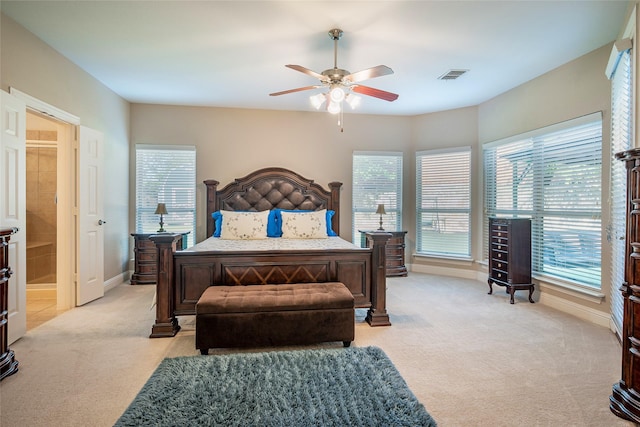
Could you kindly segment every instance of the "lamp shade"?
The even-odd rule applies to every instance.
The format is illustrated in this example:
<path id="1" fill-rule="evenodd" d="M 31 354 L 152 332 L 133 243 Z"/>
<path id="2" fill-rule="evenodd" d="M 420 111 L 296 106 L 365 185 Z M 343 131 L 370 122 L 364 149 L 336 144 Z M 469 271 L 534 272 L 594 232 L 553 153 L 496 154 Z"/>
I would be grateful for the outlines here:
<path id="1" fill-rule="evenodd" d="M 377 209 L 375 213 L 381 215 L 386 215 L 385 207 L 384 204 L 378 204 Z"/>
<path id="2" fill-rule="evenodd" d="M 162 214 L 160 215 L 168 214 L 165 203 L 158 203 L 157 207 L 154 213 L 155 214 Z"/>

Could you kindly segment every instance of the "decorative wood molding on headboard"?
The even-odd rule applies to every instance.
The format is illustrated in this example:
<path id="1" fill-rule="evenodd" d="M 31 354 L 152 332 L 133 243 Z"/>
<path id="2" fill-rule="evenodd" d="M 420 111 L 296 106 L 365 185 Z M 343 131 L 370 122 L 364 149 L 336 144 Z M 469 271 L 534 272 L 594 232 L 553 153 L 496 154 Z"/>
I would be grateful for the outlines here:
<path id="1" fill-rule="evenodd" d="M 337 182 L 330 182 L 328 191 L 313 181 L 287 169 L 275 167 L 270 167 L 255 171 L 242 178 L 236 179 L 221 190 L 217 190 L 219 182 L 215 180 L 205 180 L 204 183 L 207 187 L 207 238 L 214 233 L 214 222 L 211 213 L 221 210 L 236 210 L 263 211 L 277 208 L 286 209 L 313 210 L 327 209 L 336 211 L 332 221 L 333 230 L 339 235 L 340 215 L 340 190 L 343 183 Z"/>
<path id="2" fill-rule="evenodd" d="M 212 215 L 212 213 L 216 211 L 214 208 L 215 204 L 215 196 L 217 192 L 217 186 L 219 185 L 219 181 L 215 180 L 205 180 L 204 183 L 207 189 L 206 192 L 206 197 L 207 215 L 206 219 L 207 227 L 206 238 L 212 236 L 214 231 L 214 221 Z"/>

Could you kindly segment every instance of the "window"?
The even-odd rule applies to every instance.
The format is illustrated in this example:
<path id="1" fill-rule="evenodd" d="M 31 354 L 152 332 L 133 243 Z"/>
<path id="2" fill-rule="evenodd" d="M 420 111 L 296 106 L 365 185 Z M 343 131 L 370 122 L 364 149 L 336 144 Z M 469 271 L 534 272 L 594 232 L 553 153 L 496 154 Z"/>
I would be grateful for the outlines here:
<path id="1" fill-rule="evenodd" d="M 624 303 L 619 287 L 624 281 L 626 217 L 626 171 L 624 163 L 615 158 L 615 154 L 631 148 L 632 128 L 632 97 L 631 58 L 630 51 L 626 50 L 622 55 L 614 72 L 612 79 L 611 169 L 610 194 L 611 223 L 607 230 L 607 237 L 611 244 L 611 307 L 612 319 L 619 335 L 622 334 L 623 309 Z"/>
<path id="2" fill-rule="evenodd" d="M 400 231 L 402 227 L 402 178 L 403 168 L 401 152 L 354 152 L 353 156 L 352 233 L 354 243 L 358 244 L 362 239 L 358 230 L 377 230 L 380 226 L 380 215 L 375 214 L 379 204 L 384 204 L 386 214 L 382 215 L 383 229 L 391 231 Z"/>
<path id="3" fill-rule="evenodd" d="M 196 156 L 195 146 L 159 146 L 136 144 L 136 233 L 155 233 L 159 228 L 160 217 L 154 213 L 158 203 L 165 203 L 168 214 L 163 216 L 164 228 L 167 232 L 181 233 L 190 232 L 187 237 L 188 246 L 192 246 L 195 240 L 196 216 L 195 172 Z"/>
<path id="4" fill-rule="evenodd" d="M 489 217 L 523 217 L 532 219 L 532 269 L 535 274 L 566 280 L 591 287 L 600 288 L 601 276 L 601 185 L 602 147 L 602 120 L 600 112 L 501 141 L 484 145 L 485 191 L 485 228 Z"/>
<path id="5" fill-rule="evenodd" d="M 453 149 L 424 151 L 416 153 L 416 186 L 417 190 L 416 205 L 417 234 L 416 241 L 417 253 L 441 256 L 462 257 L 470 257 L 471 164 L 471 147 L 466 147 Z"/>

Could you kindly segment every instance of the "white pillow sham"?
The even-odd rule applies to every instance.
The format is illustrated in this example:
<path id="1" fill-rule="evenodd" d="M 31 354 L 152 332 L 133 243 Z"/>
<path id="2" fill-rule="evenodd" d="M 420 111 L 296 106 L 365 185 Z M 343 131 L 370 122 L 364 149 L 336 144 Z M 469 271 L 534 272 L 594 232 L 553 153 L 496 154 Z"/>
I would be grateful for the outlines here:
<path id="1" fill-rule="evenodd" d="M 221 211 L 222 215 L 222 223 L 220 239 L 239 240 L 267 239 L 267 227 L 269 211 L 255 212 L 247 212 Z"/>
<path id="2" fill-rule="evenodd" d="M 326 224 L 326 210 L 321 210 L 312 212 L 281 212 L 282 220 L 282 238 L 297 239 L 309 239 L 328 238 Z"/>

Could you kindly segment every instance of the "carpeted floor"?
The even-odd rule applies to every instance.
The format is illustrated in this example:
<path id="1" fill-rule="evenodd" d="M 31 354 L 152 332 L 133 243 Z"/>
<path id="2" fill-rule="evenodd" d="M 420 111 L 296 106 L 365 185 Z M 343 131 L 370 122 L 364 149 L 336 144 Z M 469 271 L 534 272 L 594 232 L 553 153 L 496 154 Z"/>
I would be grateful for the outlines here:
<path id="1" fill-rule="evenodd" d="M 316 349 L 202 356 L 190 356 L 164 359 L 117 423 L 116 427 L 150 425 L 159 427 L 188 426 L 254 426 L 258 427 L 359 426 L 435 427 L 436 424 L 410 390 L 394 366 L 382 350 L 376 347 L 358 348 Z"/>
<path id="2" fill-rule="evenodd" d="M 407 278 L 389 278 L 387 304 L 393 326 L 373 328 L 364 323 L 364 311 L 358 309 L 354 347 L 378 346 L 387 354 L 413 393 L 440 426 L 542 426 L 613 427 L 634 425 L 613 415 L 607 406 L 612 384 L 620 379 L 621 348 L 616 337 L 608 330 L 541 305 L 528 303 L 522 295 L 517 295 L 515 305 L 509 304 L 507 294 L 500 291 L 488 296 L 486 282 L 412 273 Z M 180 317 L 182 329 L 175 338 L 148 339 L 155 314 L 150 308 L 154 290 L 152 286 L 132 286 L 124 284 L 108 292 L 102 299 L 69 311 L 30 331 L 11 347 L 20 363 L 20 371 L 0 382 L 0 425 L 4 427 L 113 426 L 165 357 L 196 356 L 193 317 Z M 253 353 L 258 349 L 241 350 L 210 350 L 210 354 Z M 303 348 L 342 348 L 341 342 Z M 301 347 L 276 349 L 297 351 Z"/>

